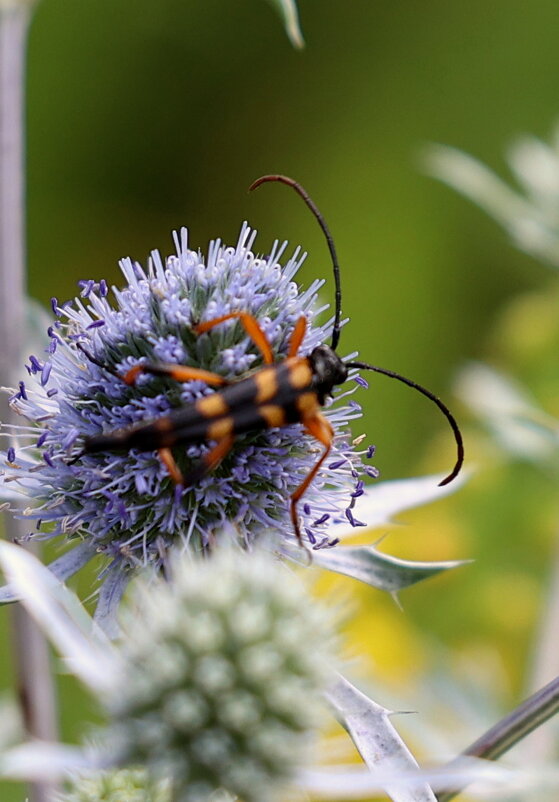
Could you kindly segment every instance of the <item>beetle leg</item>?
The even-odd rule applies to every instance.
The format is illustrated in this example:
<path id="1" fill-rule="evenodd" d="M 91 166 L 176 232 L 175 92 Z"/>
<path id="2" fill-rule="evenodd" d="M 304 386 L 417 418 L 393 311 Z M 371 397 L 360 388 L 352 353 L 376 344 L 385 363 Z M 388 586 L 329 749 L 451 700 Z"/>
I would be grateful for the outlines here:
<path id="1" fill-rule="evenodd" d="M 274 364 L 274 358 L 271 346 L 265 334 L 254 316 L 245 312 L 233 312 L 214 319 L 200 323 L 194 326 L 193 329 L 197 334 L 205 333 L 215 326 L 223 322 L 233 319 L 239 319 L 245 331 L 262 354 L 263 359 L 266 364 Z"/>
<path id="2" fill-rule="evenodd" d="M 144 373 L 160 376 L 167 376 L 179 382 L 185 382 L 195 380 L 201 380 L 212 386 L 221 386 L 229 383 L 227 379 L 215 373 L 202 369 L 172 364 L 162 364 L 148 363 L 138 364 L 129 369 L 124 375 L 120 375 L 117 371 L 96 358 L 79 342 L 75 345 L 90 361 L 130 385 L 134 384 L 139 374 Z"/>
<path id="3" fill-rule="evenodd" d="M 334 432 L 330 423 L 322 414 L 318 413 L 303 419 L 303 424 L 308 433 L 314 437 L 325 446 L 325 450 L 319 459 L 299 486 L 291 496 L 291 517 L 298 542 L 304 549 L 297 512 L 297 504 L 310 485 L 330 452 L 332 445 Z"/>
<path id="4" fill-rule="evenodd" d="M 219 440 L 215 447 L 211 449 L 189 473 L 184 477 L 173 456 L 170 448 L 162 448 L 158 449 L 158 455 L 168 472 L 173 482 L 184 487 L 189 487 L 198 482 L 202 477 L 216 468 L 221 462 L 230 450 L 233 444 L 234 440 L 233 436 L 228 435 Z"/>
<path id="5" fill-rule="evenodd" d="M 204 476 L 209 473 L 217 467 L 229 452 L 234 442 L 234 438 L 231 434 L 220 439 L 217 443 L 184 478 L 182 483 L 185 487 L 189 487 L 195 484 Z"/>
<path id="6" fill-rule="evenodd" d="M 179 365 L 167 364 L 161 364 L 143 363 L 135 365 L 131 368 L 121 377 L 126 384 L 130 385 L 134 384 L 138 376 L 142 373 L 148 373 L 152 375 L 169 377 L 179 382 L 185 382 L 195 380 L 200 380 L 205 382 L 210 385 L 215 385 L 220 386 L 229 383 L 225 378 L 212 372 L 201 369 Z"/>
<path id="7" fill-rule="evenodd" d="M 158 451 L 158 455 L 161 461 L 167 470 L 173 482 L 178 485 L 183 485 L 184 483 L 183 476 L 173 456 L 170 448 L 160 448 Z"/>
<path id="8" fill-rule="evenodd" d="M 307 321 L 305 316 L 301 316 L 296 323 L 290 337 L 288 349 L 288 358 L 296 356 L 302 343 L 307 329 Z"/>

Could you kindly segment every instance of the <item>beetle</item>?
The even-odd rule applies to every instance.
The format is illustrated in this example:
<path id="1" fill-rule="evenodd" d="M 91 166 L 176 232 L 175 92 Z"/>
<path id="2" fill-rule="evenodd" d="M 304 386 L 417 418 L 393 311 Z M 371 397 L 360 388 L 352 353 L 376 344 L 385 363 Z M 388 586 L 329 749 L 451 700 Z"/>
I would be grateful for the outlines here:
<path id="1" fill-rule="evenodd" d="M 298 355 L 308 326 L 304 315 L 296 322 L 288 343 L 287 356 L 278 362 L 269 342 L 254 316 L 240 309 L 207 321 L 194 323 L 192 331 L 200 335 L 230 320 L 237 319 L 262 355 L 264 365 L 254 372 L 235 381 L 230 381 L 215 373 L 201 369 L 173 364 L 139 363 L 122 375 L 100 362 L 79 343 L 78 347 L 91 361 L 111 371 L 129 385 L 133 385 L 140 374 L 166 377 L 181 382 L 200 380 L 215 388 L 215 392 L 196 401 L 179 407 L 152 421 L 86 439 L 81 452 L 72 462 L 87 454 L 134 448 L 140 451 L 157 451 L 173 482 L 184 487 L 192 486 L 207 473 L 215 469 L 229 452 L 237 435 L 298 423 L 324 447 L 323 453 L 290 498 L 290 515 L 297 541 L 304 548 L 296 507 L 330 453 L 334 433 L 331 425 L 321 410 L 334 388 L 346 382 L 350 368 L 373 371 L 401 381 L 433 401 L 445 416 L 454 434 L 458 455 L 453 470 L 438 484 L 445 485 L 458 475 L 464 459 L 463 441 L 457 422 L 445 404 L 429 390 L 396 372 L 356 360 L 345 362 L 336 353 L 341 331 L 341 287 L 340 268 L 333 239 L 324 218 L 304 188 L 292 178 L 278 174 L 262 176 L 250 185 L 249 192 L 268 182 L 280 182 L 294 189 L 304 201 L 318 222 L 326 238 L 332 261 L 335 286 L 335 311 L 331 343 L 318 345 L 306 356 Z M 215 443 L 209 451 L 184 477 L 172 454 L 174 445 Z"/>

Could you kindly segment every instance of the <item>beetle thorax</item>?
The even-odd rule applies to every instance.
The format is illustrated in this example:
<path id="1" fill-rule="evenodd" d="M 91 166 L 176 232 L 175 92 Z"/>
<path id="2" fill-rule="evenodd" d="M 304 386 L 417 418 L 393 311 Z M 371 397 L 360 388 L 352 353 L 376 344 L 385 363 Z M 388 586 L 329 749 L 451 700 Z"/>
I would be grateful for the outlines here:
<path id="1" fill-rule="evenodd" d="M 318 395 L 320 403 L 324 403 L 326 396 L 330 394 L 334 386 L 341 384 L 347 380 L 348 373 L 348 369 L 334 350 L 329 345 L 319 345 L 310 353 L 309 360 L 313 373 L 313 386 Z"/>

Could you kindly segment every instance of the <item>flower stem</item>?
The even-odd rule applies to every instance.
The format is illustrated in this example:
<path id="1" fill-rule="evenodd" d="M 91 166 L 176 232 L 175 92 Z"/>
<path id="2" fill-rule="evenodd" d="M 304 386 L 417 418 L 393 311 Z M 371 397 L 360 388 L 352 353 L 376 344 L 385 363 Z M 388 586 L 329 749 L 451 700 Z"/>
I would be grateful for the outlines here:
<path id="1" fill-rule="evenodd" d="M 559 627 L 559 542 L 556 542 L 550 562 L 550 570 L 546 585 L 545 601 L 542 605 L 542 609 L 539 625 L 536 629 L 536 635 L 527 687 L 528 692 L 534 691 L 559 673 L 559 657 L 556 634 Z M 526 743 L 523 749 L 522 759 L 529 763 L 537 758 L 541 763 L 548 759 L 552 759 L 555 748 L 555 738 L 551 729 L 547 728 L 540 731 Z"/>
<path id="2" fill-rule="evenodd" d="M 28 27 L 31 15 L 31 3 L 20 2 L 4 5 L 0 11 L 0 304 L 0 385 L 13 385 L 13 374 L 20 364 L 23 353 L 25 248 L 24 183 L 24 113 L 25 59 Z M 48 649 L 42 635 L 21 607 L 16 604 L 13 615 L 14 643 L 18 687 L 23 718 L 26 730 L 30 737 L 51 740 L 55 739 L 57 733 L 53 686 Z M 21 539 L 25 533 L 22 522 L 7 515 L 4 524 L 6 538 L 12 540 Z M 35 802 L 47 802 L 53 789 L 45 784 L 35 783 L 31 789 L 31 799 Z M 14 424 L 14 413 L 9 409 L 6 393 L 0 399 L 0 420 Z"/>
<path id="3" fill-rule="evenodd" d="M 21 323 L 23 319 L 24 275 L 24 237 L 23 118 L 25 54 L 30 11 L 25 5 L 3 8 L 0 14 L 0 244 L 0 298 L 2 302 L 2 335 L 2 348 L 0 354 L 0 368 L 3 380 L 14 369 L 21 356 Z"/>
<path id="4" fill-rule="evenodd" d="M 559 711 L 559 676 L 527 699 L 518 707 L 491 728 L 462 752 L 462 756 L 471 756 L 491 760 L 496 760 L 531 732 Z M 439 802 L 448 802 L 464 789 L 456 789 L 439 793 L 437 797 Z"/>

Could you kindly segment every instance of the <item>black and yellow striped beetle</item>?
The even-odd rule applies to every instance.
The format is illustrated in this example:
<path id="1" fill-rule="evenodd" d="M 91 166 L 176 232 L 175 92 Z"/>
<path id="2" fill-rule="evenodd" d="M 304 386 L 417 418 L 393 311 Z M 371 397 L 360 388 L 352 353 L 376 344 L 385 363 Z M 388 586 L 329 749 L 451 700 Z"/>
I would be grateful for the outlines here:
<path id="1" fill-rule="evenodd" d="M 333 240 L 324 218 L 303 187 L 291 178 L 281 175 L 265 175 L 255 181 L 248 190 L 252 190 L 266 182 L 278 181 L 292 187 L 303 199 L 317 220 L 326 238 L 332 261 L 335 286 L 335 311 L 331 345 L 320 344 L 307 356 L 298 356 L 305 334 L 307 322 L 304 316 L 298 320 L 291 334 L 286 358 L 276 361 L 267 337 L 252 314 L 239 310 L 208 321 L 195 323 L 192 328 L 196 334 L 201 334 L 229 320 L 237 319 L 262 355 L 264 366 L 243 378 L 233 381 L 206 370 L 172 364 L 137 364 L 120 377 L 127 385 L 133 385 L 140 373 L 168 377 L 179 382 L 202 380 L 217 391 L 193 403 L 184 405 L 155 420 L 110 433 L 87 438 L 82 451 L 72 462 L 87 454 L 134 448 L 140 451 L 157 451 L 171 478 L 178 486 L 189 487 L 218 466 L 230 450 L 237 435 L 297 423 L 324 446 L 324 451 L 304 480 L 291 496 L 290 510 L 294 531 L 299 544 L 303 546 L 297 510 L 297 505 L 329 454 L 333 439 L 333 428 L 320 409 L 334 388 L 347 380 L 349 368 L 370 370 L 396 379 L 417 390 L 435 403 L 446 417 L 453 431 L 457 448 L 457 459 L 452 471 L 439 484 L 445 485 L 456 477 L 463 463 L 464 451 L 461 433 L 454 417 L 444 403 L 427 389 L 397 373 L 359 361 L 343 362 L 336 352 L 341 331 L 341 288 L 340 269 Z M 172 454 L 172 446 L 206 443 L 216 443 L 188 475 L 183 476 Z M 92 362 L 107 368 L 82 347 L 78 346 Z"/>

